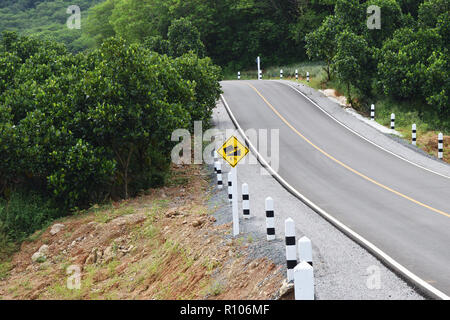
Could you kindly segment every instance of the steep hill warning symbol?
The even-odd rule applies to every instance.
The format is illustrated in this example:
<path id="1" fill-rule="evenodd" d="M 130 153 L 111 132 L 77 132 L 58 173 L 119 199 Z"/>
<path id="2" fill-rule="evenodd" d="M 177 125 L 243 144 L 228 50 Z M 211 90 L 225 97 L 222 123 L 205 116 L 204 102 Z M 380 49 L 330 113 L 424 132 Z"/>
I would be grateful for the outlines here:
<path id="1" fill-rule="evenodd" d="M 240 142 L 235 136 L 231 136 L 223 145 L 222 147 L 217 150 L 218 154 L 233 167 L 235 167 L 239 161 L 245 157 L 249 153 L 249 149 Z"/>

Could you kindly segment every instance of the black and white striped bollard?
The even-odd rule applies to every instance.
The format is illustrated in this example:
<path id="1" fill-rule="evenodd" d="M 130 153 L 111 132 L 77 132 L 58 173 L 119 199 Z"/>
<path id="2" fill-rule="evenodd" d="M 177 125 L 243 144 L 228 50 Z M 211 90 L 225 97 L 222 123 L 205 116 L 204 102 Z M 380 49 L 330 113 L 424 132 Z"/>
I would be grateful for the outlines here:
<path id="1" fill-rule="evenodd" d="M 217 168 L 218 158 L 216 152 L 214 152 L 214 173 L 218 174 L 217 173 Z"/>
<path id="2" fill-rule="evenodd" d="M 216 165 L 217 169 L 217 181 L 218 189 L 222 189 L 223 187 L 222 172 L 221 163 L 219 162 L 218 161 Z"/>
<path id="3" fill-rule="evenodd" d="M 297 81 L 298 79 L 298 71 L 296 68 L 295 73 L 295 77 Z"/>
<path id="4" fill-rule="evenodd" d="M 261 80 L 262 80 L 262 70 L 259 71 L 258 79 Z"/>
<path id="5" fill-rule="evenodd" d="M 391 115 L 391 129 L 394 130 L 395 128 L 395 115 L 393 112 Z"/>
<path id="6" fill-rule="evenodd" d="M 266 220 L 267 240 L 270 241 L 275 240 L 275 229 L 274 208 L 274 202 L 272 198 L 268 197 L 265 201 L 266 216 Z"/>
<path id="7" fill-rule="evenodd" d="M 296 237 L 295 236 L 295 224 L 293 219 L 289 218 L 285 220 L 285 232 L 286 250 L 287 272 L 287 281 L 290 282 L 294 280 L 294 268 L 296 267 L 297 263 Z"/>
<path id="8" fill-rule="evenodd" d="M 249 184 L 246 183 L 242 184 L 242 200 L 243 215 L 244 219 L 249 219 L 250 217 L 250 211 L 249 194 L 249 190 L 248 185 Z"/>
<path id="9" fill-rule="evenodd" d="M 416 124 L 413 124 L 412 127 L 412 145 L 416 145 L 417 137 L 417 131 Z"/>
<path id="10" fill-rule="evenodd" d="M 283 71 L 281 68 L 280 73 L 280 79 L 283 79 Z"/>
<path id="11" fill-rule="evenodd" d="M 242 73 L 238 72 L 238 80 L 242 79 L 241 78 L 241 74 Z"/>
<path id="12" fill-rule="evenodd" d="M 375 119 L 375 106 L 373 103 L 371 106 L 371 120 L 374 121 Z"/>
<path id="13" fill-rule="evenodd" d="M 309 84 L 310 80 L 310 75 L 308 71 L 307 73 L 307 81 Z"/>
<path id="14" fill-rule="evenodd" d="M 230 204 L 232 201 L 233 194 L 232 191 L 232 174 L 230 171 L 228 174 L 228 197 Z"/>
<path id="15" fill-rule="evenodd" d="M 439 133 L 438 136 L 438 157 L 439 159 L 443 159 L 443 133 Z"/>
<path id="16" fill-rule="evenodd" d="M 304 261 L 313 266 L 312 257 L 312 247 L 311 240 L 305 236 L 298 240 L 298 252 L 299 260 L 300 262 Z"/>

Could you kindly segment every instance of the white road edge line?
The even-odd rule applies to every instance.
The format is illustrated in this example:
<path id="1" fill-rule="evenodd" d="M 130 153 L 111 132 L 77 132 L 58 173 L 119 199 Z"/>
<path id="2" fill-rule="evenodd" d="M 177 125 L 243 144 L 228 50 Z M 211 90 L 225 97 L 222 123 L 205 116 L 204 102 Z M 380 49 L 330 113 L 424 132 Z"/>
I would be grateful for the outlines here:
<path id="1" fill-rule="evenodd" d="M 414 284 L 420 287 L 424 293 L 434 298 L 445 300 L 450 300 L 450 297 L 425 281 L 410 271 L 395 260 L 372 243 L 345 225 L 328 213 L 315 204 L 305 196 L 299 192 L 282 178 L 267 162 L 259 153 L 238 123 L 222 93 L 221 98 L 229 116 L 241 135 L 245 140 L 251 151 L 255 154 L 257 159 L 264 168 L 269 171 L 272 176 L 285 188 L 291 193 L 324 218 L 348 236 L 374 255 L 392 269 Z"/>
<path id="2" fill-rule="evenodd" d="M 450 176 L 445 175 L 427 168 L 414 162 L 407 159 L 393 152 L 388 150 L 374 142 L 363 136 L 343 123 L 332 115 L 311 99 L 302 92 L 296 88 L 292 84 L 279 81 L 275 82 L 281 83 L 290 87 L 294 90 L 300 94 L 318 108 L 324 113 L 336 122 L 348 130 L 371 144 L 388 153 L 394 156 L 415 166 L 427 171 L 448 179 L 450 179 Z"/>

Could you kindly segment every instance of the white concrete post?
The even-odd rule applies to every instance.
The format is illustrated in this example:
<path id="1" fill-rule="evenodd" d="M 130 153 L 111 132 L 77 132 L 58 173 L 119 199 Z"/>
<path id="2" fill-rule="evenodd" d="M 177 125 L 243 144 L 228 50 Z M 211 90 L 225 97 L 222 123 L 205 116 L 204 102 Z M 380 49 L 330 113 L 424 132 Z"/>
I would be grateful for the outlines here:
<path id="1" fill-rule="evenodd" d="M 270 241 L 275 240 L 275 229 L 274 208 L 274 202 L 272 198 L 271 197 L 267 197 L 265 201 L 266 216 L 266 220 L 267 240 Z"/>
<path id="2" fill-rule="evenodd" d="M 257 63 L 258 75 L 258 80 L 261 80 L 262 78 L 262 72 L 260 66 L 260 58 L 258 55 L 257 59 Z"/>
<path id="3" fill-rule="evenodd" d="M 230 203 L 232 203 L 233 196 L 232 185 L 232 175 L 230 171 L 228 174 L 228 180 L 227 178 L 228 184 L 228 198 Z"/>
<path id="4" fill-rule="evenodd" d="M 283 71 L 281 68 L 280 73 L 280 79 L 283 79 Z"/>
<path id="5" fill-rule="evenodd" d="M 395 115 L 393 112 L 391 115 L 391 129 L 395 129 Z"/>
<path id="6" fill-rule="evenodd" d="M 216 162 L 217 174 L 217 179 L 218 189 L 222 189 L 223 188 L 222 173 L 221 163 L 220 162 Z"/>
<path id="7" fill-rule="evenodd" d="M 373 103 L 371 106 L 371 120 L 375 120 L 375 106 Z"/>
<path id="8" fill-rule="evenodd" d="M 439 159 L 443 159 L 443 133 L 439 133 L 438 136 L 438 157 Z"/>
<path id="9" fill-rule="evenodd" d="M 232 206 L 233 226 L 233 236 L 235 236 L 239 235 L 239 222 L 238 205 L 238 201 L 237 180 L 237 168 L 236 166 L 231 169 L 232 183 L 232 195 L 233 193 L 232 200 Z"/>
<path id="10" fill-rule="evenodd" d="M 295 300 L 314 300 L 314 278 L 313 267 L 306 262 L 302 260 L 294 269 L 294 288 Z"/>
<path id="11" fill-rule="evenodd" d="M 249 191 L 248 184 L 244 183 L 245 184 L 242 184 L 242 200 L 243 215 L 244 219 L 249 219 L 250 217 L 250 210 L 249 195 Z"/>
<path id="12" fill-rule="evenodd" d="M 312 257 L 312 247 L 311 240 L 305 236 L 298 240 L 298 254 L 299 260 L 300 262 L 304 261 L 313 266 Z"/>
<path id="13" fill-rule="evenodd" d="M 416 124 L 413 124 L 412 127 L 412 145 L 416 145 L 417 137 L 417 129 Z"/>
<path id="14" fill-rule="evenodd" d="M 295 72 L 295 77 L 297 81 L 298 79 L 298 69 L 296 69 Z"/>
<path id="15" fill-rule="evenodd" d="M 241 76 L 241 74 L 238 70 L 238 80 L 240 80 Z"/>
<path id="16" fill-rule="evenodd" d="M 307 81 L 309 84 L 310 80 L 310 75 L 308 71 L 307 73 Z"/>
<path id="17" fill-rule="evenodd" d="M 294 280 L 294 269 L 297 264 L 297 254 L 296 245 L 295 228 L 295 224 L 293 219 L 289 218 L 285 220 L 285 236 L 286 250 L 287 272 L 287 281 L 290 282 Z"/>

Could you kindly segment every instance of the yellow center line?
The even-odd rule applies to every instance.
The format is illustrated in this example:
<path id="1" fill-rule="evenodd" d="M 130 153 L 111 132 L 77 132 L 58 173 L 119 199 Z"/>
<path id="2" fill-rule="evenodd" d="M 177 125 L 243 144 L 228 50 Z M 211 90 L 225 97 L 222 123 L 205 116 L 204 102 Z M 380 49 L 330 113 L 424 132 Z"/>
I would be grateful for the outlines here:
<path id="1" fill-rule="evenodd" d="M 339 160 L 335 158 L 316 145 L 307 138 L 302 134 L 284 118 L 272 104 L 251 84 L 247 83 L 264 101 L 281 120 L 291 129 L 304 140 L 314 148 L 330 159 L 337 163 L 348 170 L 356 174 L 366 180 L 382 188 L 395 194 L 416 204 L 435 212 L 450 218 L 450 214 L 430 206 L 414 199 L 402 193 L 382 184 L 352 168 Z"/>

